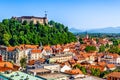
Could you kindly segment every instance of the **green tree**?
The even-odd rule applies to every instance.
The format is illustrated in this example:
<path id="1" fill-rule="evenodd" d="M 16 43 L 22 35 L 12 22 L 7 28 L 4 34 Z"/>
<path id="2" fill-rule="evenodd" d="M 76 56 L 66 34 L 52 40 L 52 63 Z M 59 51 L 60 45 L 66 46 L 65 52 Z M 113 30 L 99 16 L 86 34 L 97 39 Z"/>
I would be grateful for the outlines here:
<path id="1" fill-rule="evenodd" d="M 83 38 L 79 38 L 79 41 L 82 45 L 84 43 L 82 39 Z"/>
<path id="2" fill-rule="evenodd" d="M 113 45 L 116 46 L 118 46 L 119 43 L 118 40 L 114 39 L 113 41 Z"/>
<path id="3" fill-rule="evenodd" d="M 120 50 L 118 46 L 111 46 L 109 50 L 107 50 L 111 53 L 116 53 L 120 54 Z"/>
<path id="4" fill-rule="evenodd" d="M 100 70 L 98 69 L 91 68 L 90 70 L 92 75 L 95 76 L 99 76 L 100 74 Z"/>
<path id="5" fill-rule="evenodd" d="M 85 51 L 87 52 L 91 52 L 96 51 L 96 47 L 94 46 L 86 46 Z"/>
<path id="6" fill-rule="evenodd" d="M 105 50 L 105 46 L 103 45 L 102 44 L 99 48 L 99 52 L 104 52 Z"/>
<path id="7" fill-rule="evenodd" d="M 9 46 L 9 44 L 10 46 L 9 41 L 11 37 L 11 35 L 7 33 L 6 33 L 4 34 L 3 35 L 3 41 L 5 45 Z"/>
<path id="8" fill-rule="evenodd" d="M 25 21 L 22 23 L 18 21 L 17 20 L 12 18 L 13 19 L 5 19 L 1 22 L 0 23 L 0 44 L 2 45 L 11 46 L 9 45 L 14 46 L 21 44 L 39 44 L 41 41 L 43 45 L 51 45 L 60 44 L 64 44 L 72 42 L 75 42 L 77 40 L 75 36 L 70 32 L 68 31 L 68 27 L 67 27 L 62 24 L 52 21 L 49 22 L 49 25 L 42 25 L 39 23 L 35 24 L 34 25 L 32 20 L 30 23 L 27 23 L 27 21 Z"/>
<path id="9" fill-rule="evenodd" d="M 105 75 L 110 73 L 112 71 L 107 71 L 109 70 L 102 72 L 101 71 L 100 76 L 101 78 L 105 78 Z"/>
<path id="10" fill-rule="evenodd" d="M 21 58 L 20 63 L 21 67 L 24 68 L 25 68 L 27 63 L 27 59 L 25 58 Z"/>
<path id="11" fill-rule="evenodd" d="M 87 72 L 86 68 L 82 66 L 79 65 L 81 64 L 77 64 L 72 68 L 77 68 L 81 70 L 83 74 L 86 74 Z"/>

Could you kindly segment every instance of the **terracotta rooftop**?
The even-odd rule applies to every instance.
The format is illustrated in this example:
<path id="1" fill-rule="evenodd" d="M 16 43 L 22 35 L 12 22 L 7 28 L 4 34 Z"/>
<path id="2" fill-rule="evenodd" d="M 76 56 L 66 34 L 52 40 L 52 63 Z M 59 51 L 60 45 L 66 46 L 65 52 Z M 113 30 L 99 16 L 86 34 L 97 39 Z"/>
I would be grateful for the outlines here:
<path id="1" fill-rule="evenodd" d="M 39 49 L 33 49 L 32 48 L 31 53 L 40 53 L 43 52 Z"/>
<path id="2" fill-rule="evenodd" d="M 28 65 L 34 65 L 35 64 L 35 60 L 30 60 L 28 63 Z"/>
<path id="3" fill-rule="evenodd" d="M 36 49 L 40 46 L 38 45 L 25 45 L 25 48 L 29 48 Z"/>
<path id="4" fill-rule="evenodd" d="M 11 64 L 13 63 L 7 62 L 0 62 L 0 72 L 3 72 L 7 70 L 17 71 L 20 67 L 16 65 Z"/>
<path id="5" fill-rule="evenodd" d="M 120 78 L 120 72 L 113 72 L 107 75 L 109 77 L 113 77 Z"/>
<path id="6" fill-rule="evenodd" d="M 110 68 L 114 68 L 116 66 L 113 64 L 107 64 L 107 67 Z"/>
<path id="7" fill-rule="evenodd" d="M 9 62 L 0 62 L 0 67 L 4 67 L 13 68 L 13 64 Z"/>
<path id="8" fill-rule="evenodd" d="M 11 47 L 7 47 L 7 51 L 12 51 L 17 47 L 15 47 L 9 46 Z"/>
<path id="9" fill-rule="evenodd" d="M 106 64 L 106 62 L 102 61 L 103 62 L 98 62 L 98 65 L 103 66 L 107 65 Z"/>
<path id="10" fill-rule="evenodd" d="M 83 73 L 79 70 L 81 69 L 74 69 L 72 70 L 66 70 L 65 73 L 74 75 L 75 74 L 81 74 Z"/>
<path id="11" fill-rule="evenodd" d="M 46 50 L 51 50 L 51 47 L 47 45 L 47 46 L 42 47 Z"/>

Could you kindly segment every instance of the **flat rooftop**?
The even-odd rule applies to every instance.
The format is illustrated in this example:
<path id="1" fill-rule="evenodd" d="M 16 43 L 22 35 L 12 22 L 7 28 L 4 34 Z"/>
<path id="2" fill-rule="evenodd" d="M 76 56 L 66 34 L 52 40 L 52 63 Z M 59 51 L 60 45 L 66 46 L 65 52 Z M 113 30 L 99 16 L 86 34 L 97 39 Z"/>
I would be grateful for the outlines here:
<path id="1" fill-rule="evenodd" d="M 41 66 L 49 66 L 58 65 L 60 64 L 41 64 Z"/>
<path id="2" fill-rule="evenodd" d="M 15 72 L 6 73 L 4 72 L 0 73 L 0 76 L 6 77 L 6 78 L 14 80 L 28 80 L 26 79 L 31 80 L 44 80 L 44 79 L 33 76 L 19 71 L 15 71 Z M 3 77 L 3 79 L 4 79 L 4 78 Z"/>
<path id="3" fill-rule="evenodd" d="M 50 70 L 41 68 L 39 69 L 33 69 L 28 71 L 30 72 L 34 72 L 38 73 L 45 72 L 50 72 Z"/>
<path id="4" fill-rule="evenodd" d="M 70 75 L 59 73 L 52 73 L 48 74 L 41 74 L 37 76 L 43 77 L 43 78 L 52 80 L 53 79 L 58 79 L 62 77 L 68 77 Z"/>
<path id="5" fill-rule="evenodd" d="M 84 78 L 77 78 L 73 80 L 105 80 L 103 79 L 98 77 L 92 76 L 88 76 Z"/>

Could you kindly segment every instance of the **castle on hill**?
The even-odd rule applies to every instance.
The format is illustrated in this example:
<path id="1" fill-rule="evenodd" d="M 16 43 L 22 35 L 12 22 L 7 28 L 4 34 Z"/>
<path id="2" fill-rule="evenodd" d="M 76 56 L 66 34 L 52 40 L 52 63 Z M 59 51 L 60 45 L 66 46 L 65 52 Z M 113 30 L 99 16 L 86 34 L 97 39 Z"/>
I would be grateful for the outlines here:
<path id="1" fill-rule="evenodd" d="M 33 22 L 33 24 L 37 24 L 38 21 L 39 23 L 45 25 L 43 24 L 48 24 L 48 22 L 47 15 L 45 13 L 45 17 L 39 17 L 31 16 L 27 16 L 15 17 L 11 17 L 23 23 L 25 21 L 27 21 L 29 24 L 32 20 Z"/>

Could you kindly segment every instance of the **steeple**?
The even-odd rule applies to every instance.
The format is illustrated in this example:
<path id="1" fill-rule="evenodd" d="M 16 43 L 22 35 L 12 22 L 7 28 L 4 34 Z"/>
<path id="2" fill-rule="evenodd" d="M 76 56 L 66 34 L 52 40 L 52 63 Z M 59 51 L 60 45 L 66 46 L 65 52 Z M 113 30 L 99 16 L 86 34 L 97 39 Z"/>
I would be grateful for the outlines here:
<path id="1" fill-rule="evenodd" d="M 88 40 L 89 36 L 87 30 L 86 33 L 86 37 Z"/>

